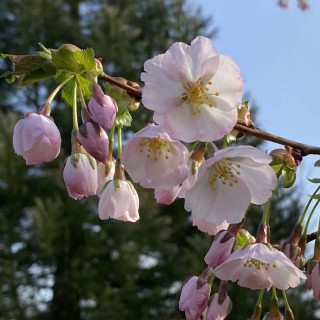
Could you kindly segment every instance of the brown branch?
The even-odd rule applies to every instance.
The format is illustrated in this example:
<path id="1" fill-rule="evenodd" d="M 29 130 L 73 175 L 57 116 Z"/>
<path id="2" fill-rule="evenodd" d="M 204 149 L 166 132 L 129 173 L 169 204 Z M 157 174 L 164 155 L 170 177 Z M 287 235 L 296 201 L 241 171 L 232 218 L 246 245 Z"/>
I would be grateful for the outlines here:
<path id="1" fill-rule="evenodd" d="M 253 127 L 249 127 L 241 123 L 237 123 L 234 128 L 239 131 L 262 139 L 280 144 L 285 146 L 289 146 L 296 150 L 300 151 L 301 156 L 306 156 L 311 154 L 315 154 L 320 155 L 320 147 L 312 146 L 308 145 L 298 142 L 274 135 L 258 128 Z M 136 98 L 137 101 L 140 101 L 142 96 L 142 90 L 133 85 L 134 83 L 130 81 L 123 79 L 113 77 L 104 73 L 99 76 L 100 80 L 106 81 L 119 87 L 125 90 L 130 95 Z"/>

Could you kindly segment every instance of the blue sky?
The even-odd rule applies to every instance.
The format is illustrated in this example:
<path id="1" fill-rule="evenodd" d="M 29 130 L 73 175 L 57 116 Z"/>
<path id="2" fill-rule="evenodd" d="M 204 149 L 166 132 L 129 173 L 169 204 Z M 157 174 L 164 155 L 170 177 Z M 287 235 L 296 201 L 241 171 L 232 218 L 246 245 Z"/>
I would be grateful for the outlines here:
<path id="1" fill-rule="evenodd" d="M 214 24 L 220 30 L 214 40 L 214 46 L 219 53 L 232 56 L 240 67 L 245 82 L 245 92 L 250 92 L 254 102 L 259 106 L 259 110 L 256 122 L 260 128 L 280 136 L 308 144 L 320 146 L 320 135 L 318 131 L 320 125 L 320 1 L 310 1 L 311 9 L 302 12 L 297 6 L 297 0 L 291 0 L 289 10 L 278 8 L 276 0 L 191 0 L 191 2 L 202 7 L 204 15 L 212 15 Z M 299 170 L 298 179 L 300 186 L 309 192 L 314 188 L 306 183 L 306 177 L 320 176 L 320 169 L 313 170 L 313 164 L 320 156 L 310 156 L 305 158 Z M 267 145 L 269 151 L 280 146 L 272 143 Z"/>

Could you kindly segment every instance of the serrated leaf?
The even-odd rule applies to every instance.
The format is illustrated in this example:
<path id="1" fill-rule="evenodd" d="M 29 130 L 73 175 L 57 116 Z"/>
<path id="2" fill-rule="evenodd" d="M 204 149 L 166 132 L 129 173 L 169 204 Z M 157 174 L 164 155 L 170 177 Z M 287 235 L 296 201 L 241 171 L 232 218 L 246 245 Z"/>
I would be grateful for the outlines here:
<path id="1" fill-rule="evenodd" d="M 81 65 L 82 69 L 82 70 L 86 70 L 89 71 L 95 68 L 95 60 L 94 53 L 93 49 L 89 48 L 79 51 L 76 51 L 75 54 L 76 59 L 79 65 Z"/>
<path id="2" fill-rule="evenodd" d="M 20 82 L 20 85 L 23 86 L 33 83 L 52 77 L 54 75 L 51 75 L 47 73 L 43 70 L 42 69 L 38 69 L 31 72 L 26 73 L 25 75 Z"/>
<path id="3" fill-rule="evenodd" d="M 73 102 L 73 95 L 74 81 L 72 78 L 63 88 L 61 92 L 61 95 L 66 104 L 72 106 Z"/>
<path id="4" fill-rule="evenodd" d="M 320 178 L 306 178 L 312 183 L 320 183 Z"/>
<path id="5" fill-rule="evenodd" d="M 58 70 L 56 74 L 55 78 L 58 83 L 61 83 L 69 78 L 73 77 L 75 74 L 76 73 L 66 70 Z"/>
<path id="6" fill-rule="evenodd" d="M 73 72 L 78 73 L 81 71 L 81 67 L 77 62 L 76 58 L 75 57 L 75 53 L 67 49 L 62 48 L 53 53 L 52 51 L 52 62 L 57 69 L 67 70 Z"/>
<path id="7" fill-rule="evenodd" d="M 52 62 L 57 69 L 67 70 L 72 72 L 79 73 L 82 71 L 89 71 L 95 68 L 94 53 L 92 49 L 87 49 L 83 50 L 73 51 L 67 48 L 60 48 L 56 51 L 51 51 L 52 57 Z"/>
<path id="8" fill-rule="evenodd" d="M 318 160 L 314 163 L 314 167 L 320 167 L 320 160 Z"/>

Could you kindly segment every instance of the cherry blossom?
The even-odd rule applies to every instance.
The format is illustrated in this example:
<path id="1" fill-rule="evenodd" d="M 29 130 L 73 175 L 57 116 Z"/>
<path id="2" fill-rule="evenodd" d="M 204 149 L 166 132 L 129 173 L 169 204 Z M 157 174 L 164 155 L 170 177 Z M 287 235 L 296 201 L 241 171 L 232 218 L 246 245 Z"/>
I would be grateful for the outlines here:
<path id="1" fill-rule="evenodd" d="M 198 173 L 198 167 L 199 165 L 197 161 L 194 161 L 190 159 L 188 162 L 188 175 L 186 179 L 184 180 L 182 184 L 169 189 L 155 188 L 154 195 L 155 193 L 155 198 L 158 203 L 166 204 L 167 205 L 173 203 L 176 198 L 184 198 L 187 191 L 191 189 L 194 185 L 197 179 Z"/>
<path id="2" fill-rule="evenodd" d="M 98 178 L 96 161 L 88 154 L 84 153 L 76 153 L 67 158 L 63 172 L 63 178 L 68 191 L 70 197 L 77 200 L 90 195 L 95 195 L 97 191 L 98 185 Z"/>
<path id="3" fill-rule="evenodd" d="M 13 136 L 13 145 L 15 152 L 26 160 L 26 164 L 29 165 L 53 161 L 59 155 L 61 144 L 61 139 L 60 132 L 51 118 L 37 113 L 26 113 L 25 118 L 18 121 L 15 126 Z"/>
<path id="4" fill-rule="evenodd" d="M 202 285 L 198 283 L 198 277 L 194 276 L 187 280 L 182 289 L 179 304 L 179 309 L 185 312 L 186 320 L 198 320 L 203 311 L 207 308 L 208 300 L 210 292 L 210 287 L 208 283 L 202 284 Z"/>
<path id="5" fill-rule="evenodd" d="M 161 188 L 168 189 L 176 186 L 182 183 L 188 177 L 188 169 L 187 164 L 189 156 L 188 149 L 179 141 L 172 139 L 159 125 L 150 124 L 135 134 L 126 142 L 121 155 L 121 160 L 127 172 L 135 183 L 140 183 L 141 187 L 150 188 Z"/>
<path id="6" fill-rule="evenodd" d="M 210 39 L 200 36 L 191 41 L 191 46 L 180 42 L 174 43 L 166 52 L 146 61 L 144 65 L 144 71 L 141 75 L 141 79 L 145 84 L 142 93 L 142 102 L 148 108 L 155 111 L 154 116 L 155 122 L 159 124 L 173 137 L 186 142 L 199 141 L 210 141 L 219 139 L 231 131 L 237 120 L 237 107 L 242 101 L 242 93 L 243 81 L 238 67 L 230 57 L 217 54 Z"/>
<path id="7" fill-rule="evenodd" d="M 235 250 L 226 261 L 213 270 L 216 276 L 222 280 L 229 280 L 237 283 L 241 286 L 253 289 L 260 289 L 265 288 L 270 289 L 272 285 L 281 290 L 286 290 L 290 287 L 294 288 L 299 284 L 301 279 L 307 279 L 303 272 L 298 269 L 284 253 L 265 244 L 259 243 L 249 244 L 242 248 Z"/>
<path id="8" fill-rule="evenodd" d="M 126 180 L 121 180 L 117 179 L 109 182 L 103 191 L 100 198 L 98 208 L 99 215 L 100 219 L 104 220 L 110 218 L 125 221 L 136 222 L 139 218 L 139 198 L 137 193 L 131 182 Z"/>
<path id="9" fill-rule="evenodd" d="M 272 168 L 267 164 L 271 162 L 271 157 L 265 153 L 251 146 L 239 146 L 237 147 L 231 147 L 216 151 L 213 157 L 205 161 L 199 169 L 198 179 L 194 187 L 185 195 L 185 209 L 192 212 L 192 218 L 202 218 L 213 224 L 219 225 L 225 221 L 230 224 L 239 222 L 243 219 L 246 209 L 250 203 L 257 204 L 263 204 L 272 196 L 272 190 L 276 187 L 277 178 Z"/>

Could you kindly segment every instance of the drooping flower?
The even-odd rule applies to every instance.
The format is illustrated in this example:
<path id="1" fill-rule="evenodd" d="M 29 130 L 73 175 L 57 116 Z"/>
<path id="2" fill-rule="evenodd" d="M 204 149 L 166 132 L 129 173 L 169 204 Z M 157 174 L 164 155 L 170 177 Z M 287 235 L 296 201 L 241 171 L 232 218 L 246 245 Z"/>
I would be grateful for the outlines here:
<path id="1" fill-rule="evenodd" d="M 299 284 L 301 279 L 306 279 L 306 277 L 302 271 L 298 269 L 284 253 L 265 244 L 259 243 L 249 244 L 242 248 L 235 250 L 227 260 L 213 270 L 216 276 L 222 280 L 227 280 L 236 282 L 241 286 L 253 289 L 260 289 L 265 288 L 270 289 L 272 285 L 281 290 L 286 290 L 290 287 L 294 288 Z"/>
<path id="2" fill-rule="evenodd" d="M 100 198 L 98 209 L 100 219 L 104 220 L 110 218 L 117 219 L 117 220 L 134 222 L 139 219 L 139 198 L 137 193 L 131 182 L 126 180 L 111 180 L 107 185 L 103 191 Z"/>
<path id="3" fill-rule="evenodd" d="M 141 79 L 145 84 L 142 93 L 142 102 L 148 108 L 155 111 L 154 120 L 159 124 L 173 137 L 186 142 L 199 141 L 210 141 L 219 139 L 231 131 L 237 120 L 237 108 L 242 100 L 242 93 L 243 81 L 238 67 L 230 57 L 217 54 L 210 39 L 200 36 L 191 42 L 191 46 L 180 42 L 173 44 L 166 53 L 158 55 L 144 63 L 144 71 L 141 75 Z"/>
<path id="4" fill-rule="evenodd" d="M 75 153 L 68 157 L 65 164 L 63 172 L 63 178 L 68 191 L 70 197 L 77 200 L 91 195 L 95 195 L 97 191 L 98 185 L 98 178 L 96 161 L 87 153 Z"/>
<path id="5" fill-rule="evenodd" d="M 160 126 L 150 124 L 135 134 L 126 142 L 121 155 L 121 160 L 127 172 L 134 182 L 138 183 L 145 188 L 158 188 L 169 189 L 182 183 L 188 177 L 188 169 L 187 164 L 189 156 L 188 150 L 180 141 L 172 139 Z"/>
<path id="6" fill-rule="evenodd" d="M 185 312 L 186 320 L 198 320 L 203 311 L 207 308 L 208 300 L 210 292 L 210 287 L 208 283 L 200 284 L 197 277 L 193 276 L 187 280 L 182 289 L 182 290 L 179 302 L 179 309 Z"/>
<path id="7" fill-rule="evenodd" d="M 229 296 L 227 294 L 222 301 L 219 301 L 219 294 L 215 293 L 212 300 L 209 305 L 206 314 L 206 320 L 223 320 L 227 317 L 231 310 L 232 306 L 232 302 Z"/>
<path id="8" fill-rule="evenodd" d="M 29 165 L 53 161 L 59 155 L 61 144 L 61 138 L 59 130 L 51 118 L 48 117 L 41 114 L 33 113 L 27 113 L 24 119 L 19 120 L 15 126 L 13 136 L 13 145 L 15 152 L 26 160 L 26 164 Z"/>
<path id="9" fill-rule="evenodd" d="M 115 120 L 117 109 L 117 105 L 115 101 L 109 96 L 105 95 L 103 91 L 99 85 L 93 85 L 93 94 L 92 98 L 88 101 L 88 108 L 92 116 L 93 120 L 101 126 L 104 130 L 108 131 L 112 126 Z"/>
<path id="10" fill-rule="evenodd" d="M 216 151 L 213 157 L 205 161 L 199 169 L 198 178 L 196 184 L 185 196 L 185 209 L 192 212 L 192 219 L 201 218 L 211 223 L 218 225 L 225 221 L 230 224 L 233 223 L 239 223 L 242 219 L 249 204 L 263 204 L 271 197 L 273 188 L 274 190 L 277 180 L 275 173 L 269 165 L 271 157 L 265 153 L 251 146 L 239 146 L 237 147 L 231 147 Z"/>
<path id="11" fill-rule="evenodd" d="M 109 141 L 108 136 L 104 129 L 103 129 L 95 122 L 91 121 L 87 121 L 80 126 L 77 135 L 77 139 L 87 152 L 97 160 L 105 164 L 107 158 L 109 145 Z"/>
<path id="12" fill-rule="evenodd" d="M 211 246 L 204 259 L 208 266 L 214 268 L 223 263 L 231 254 L 232 249 L 235 241 L 235 236 L 233 235 L 229 232 L 225 230 L 217 234 Z"/>

